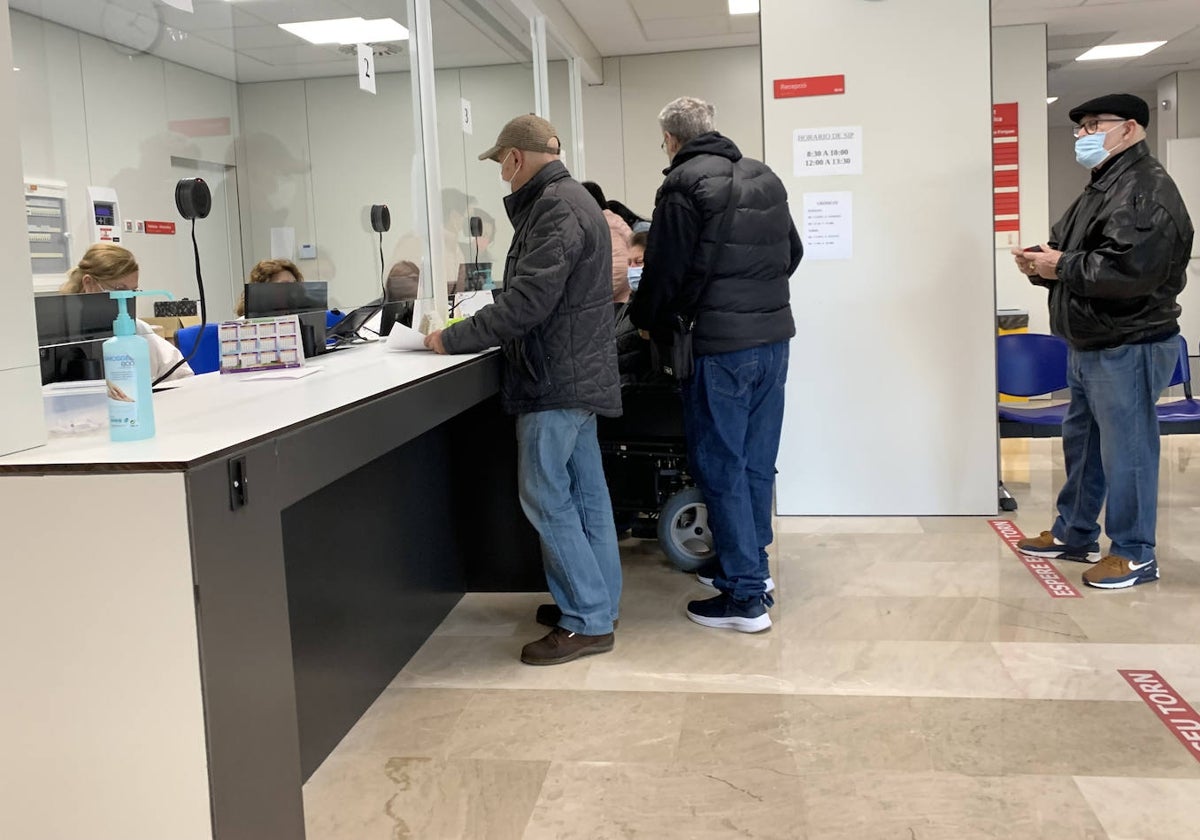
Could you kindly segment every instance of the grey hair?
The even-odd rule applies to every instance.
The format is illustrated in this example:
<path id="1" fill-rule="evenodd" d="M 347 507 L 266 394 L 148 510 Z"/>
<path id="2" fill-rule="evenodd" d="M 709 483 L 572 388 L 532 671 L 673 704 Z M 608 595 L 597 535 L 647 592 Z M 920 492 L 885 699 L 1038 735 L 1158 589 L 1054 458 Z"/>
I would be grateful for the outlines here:
<path id="1" fill-rule="evenodd" d="M 682 143 L 686 143 L 698 136 L 714 131 L 714 122 L 715 110 L 712 105 L 700 99 L 692 97 L 680 97 L 667 104 L 659 114 L 658 119 L 661 130 L 674 136 Z"/>

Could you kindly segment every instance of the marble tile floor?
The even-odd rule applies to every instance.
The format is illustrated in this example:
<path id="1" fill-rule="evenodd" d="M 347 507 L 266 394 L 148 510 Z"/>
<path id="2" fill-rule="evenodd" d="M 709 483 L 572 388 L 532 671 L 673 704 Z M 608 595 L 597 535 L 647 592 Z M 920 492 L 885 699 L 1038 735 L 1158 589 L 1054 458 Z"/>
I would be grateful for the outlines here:
<path id="1" fill-rule="evenodd" d="M 1200 707 L 1200 462 L 1200 438 L 1164 438 L 1159 531 L 1160 582 L 1116 593 L 1086 589 L 1078 582 L 1083 565 L 1057 564 L 1084 597 L 1053 600 L 981 518 L 788 519 L 780 521 L 771 560 L 778 590 L 771 631 L 753 636 L 697 627 L 682 615 L 687 601 L 711 592 L 668 565 L 652 541 L 622 544 L 626 586 L 615 652 L 548 669 L 519 664 L 519 647 L 541 633 L 532 616 L 545 594 L 472 594 L 467 596 L 306 784 L 305 803 L 308 840 L 739 838 L 839 839 L 1196 840 L 1200 837 L 1200 760 L 1171 734 L 1118 673 L 1118 669 L 1156 669 L 1194 707 Z M 1063 465 L 1057 441 L 1004 441 L 1002 472 L 1021 509 L 1010 516 L 1027 534 L 1048 528 Z"/>

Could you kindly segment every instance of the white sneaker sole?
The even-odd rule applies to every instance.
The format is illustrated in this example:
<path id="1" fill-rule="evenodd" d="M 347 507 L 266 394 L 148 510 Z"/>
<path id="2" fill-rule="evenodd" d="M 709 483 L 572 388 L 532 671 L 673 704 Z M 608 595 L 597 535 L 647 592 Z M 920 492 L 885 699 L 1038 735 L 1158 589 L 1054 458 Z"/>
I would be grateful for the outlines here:
<path id="1" fill-rule="evenodd" d="M 1160 574 L 1156 571 L 1153 577 L 1146 577 L 1144 576 L 1131 578 L 1115 582 L 1106 582 L 1094 583 L 1085 579 L 1083 581 L 1086 585 L 1094 588 L 1111 590 L 1128 588 L 1145 583 L 1149 583 L 1154 582 L 1160 579 Z"/>
<path id="2" fill-rule="evenodd" d="M 703 585 L 714 588 L 714 578 L 703 576 L 697 573 L 696 577 L 697 581 Z M 772 593 L 775 589 L 775 585 L 772 577 L 767 577 L 765 580 L 765 593 Z"/>
<path id="3" fill-rule="evenodd" d="M 714 618 L 696 615 L 688 611 L 687 616 L 692 622 L 708 627 L 722 629 L 732 629 L 746 633 L 756 633 L 769 629 L 772 625 L 770 617 L 765 611 L 761 616 L 754 618 L 748 618 L 736 616 Z"/>

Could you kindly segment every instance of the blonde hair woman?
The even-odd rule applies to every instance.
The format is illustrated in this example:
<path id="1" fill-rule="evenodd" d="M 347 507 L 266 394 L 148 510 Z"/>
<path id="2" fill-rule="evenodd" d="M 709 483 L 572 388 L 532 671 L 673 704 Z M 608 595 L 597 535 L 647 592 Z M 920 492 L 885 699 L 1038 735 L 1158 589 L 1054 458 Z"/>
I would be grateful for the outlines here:
<path id="1" fill-rule="evenodd" d="M 123 247 L 109 243 L 97 243 L 88 248 L 80 262 L 68 273 L 66 282 L 60 287 L 60 292 L 66 294 L 79 294 L 137 290 L 139 282 L 139 267 L 133 254 Z M 151 375 L 154 380 L 169 370 L 184 357 L 175 346 L 154 332 L 150 325 L 138 319 L 136 323 L 137 333 L 145 338 L 149 346 L 152 369 Z M 194 375 L 193 371 L 187 364 L 182 364 L 170 377 L 170 381 Z"/>
<path id="2" fill-rule="evenodd" d="M 284 283 L 303 282 L 303 275 L 297 266 L 291 261 L 284 259 L 261 260 L 251 271 L 248 280 L 249 284 L 264 283 Z M 236 307 L 236 313 L 239 317 L 245 315 L 245 294 L 243 290 Z"/>

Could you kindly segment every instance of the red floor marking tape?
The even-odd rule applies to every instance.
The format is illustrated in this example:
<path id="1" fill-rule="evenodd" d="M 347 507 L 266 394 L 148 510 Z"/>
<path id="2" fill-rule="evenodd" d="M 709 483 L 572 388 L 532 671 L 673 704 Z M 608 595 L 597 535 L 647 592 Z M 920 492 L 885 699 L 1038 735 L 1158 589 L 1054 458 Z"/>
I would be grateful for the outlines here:
<path id="1" fill-rule="evenodd" d="M 989 520 L 989 524 L 1051 596 L 1055 598 L 1082 598 L 1081 593 L 1060 574 L 1050 561 L 1025 556 L 1017 549 L 1017 544 L 1026 538 L 1022 531 L 1010 520 Z"/>
<path id="2" fill-rule="evenodd" d="M 1119 670 L 1119 672 L 1166 726 L 1189 751 L 1193 757 L 1200 761 L 1200 716 L 1158 672 L 1151 670 Z"/>

